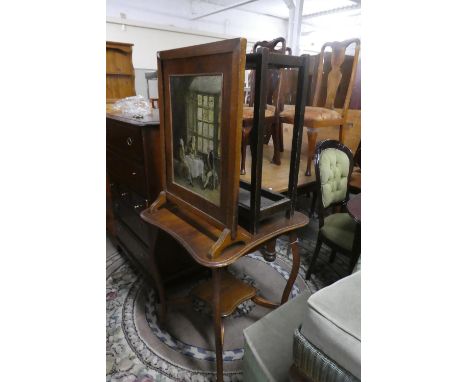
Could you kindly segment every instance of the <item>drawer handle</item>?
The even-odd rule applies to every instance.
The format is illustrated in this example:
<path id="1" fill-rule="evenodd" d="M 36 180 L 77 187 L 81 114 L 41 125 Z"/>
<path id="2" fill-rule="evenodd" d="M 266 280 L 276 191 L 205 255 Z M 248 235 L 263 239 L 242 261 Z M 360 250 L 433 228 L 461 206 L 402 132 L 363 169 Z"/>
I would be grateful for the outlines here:
<path id="1" fill-rule="evenodd" d="M 124 197 L 128 195 L 128 192 L 122 192 L 121 195 L 121 197 Z"/>
<path id="2" fill-rule="evenodd" d="M 132 175 L 135 176 L 136 174 L 136 172 L 132 172 Z"/>
<path id="3" fill-rule="evenodd" d="M 133 209 L 138 209 L 143 207 L 145 206 L 141 204 L 138 204 L 133 206 L 135 208 Z"/>
<path id="4" fill-rule="evenodd" d="M 128 146 L 131 146 L 133 143 L 133 139 L 131 137 L 127 137 L 127 140 L 126 141 Z"/>

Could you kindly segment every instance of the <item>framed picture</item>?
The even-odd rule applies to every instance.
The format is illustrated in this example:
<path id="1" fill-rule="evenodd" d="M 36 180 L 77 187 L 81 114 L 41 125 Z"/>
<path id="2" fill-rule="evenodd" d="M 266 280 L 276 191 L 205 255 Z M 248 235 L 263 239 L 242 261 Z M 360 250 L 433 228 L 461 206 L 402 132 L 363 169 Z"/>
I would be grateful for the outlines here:
<path id="1" fill-rule="evenodd" d="M 239 38 L 190 47 L 158 52 L 158 74 L 159 94 L 162 95 L 160 110 L 161 132 L 163 136 L 165 154 L 163 183 L 167 198 L 171 201 L 207 220 L 221 229 L 229 229 L 233 238 L 236 234 L 239 184 L 240 151 L 246 40 Z"/>

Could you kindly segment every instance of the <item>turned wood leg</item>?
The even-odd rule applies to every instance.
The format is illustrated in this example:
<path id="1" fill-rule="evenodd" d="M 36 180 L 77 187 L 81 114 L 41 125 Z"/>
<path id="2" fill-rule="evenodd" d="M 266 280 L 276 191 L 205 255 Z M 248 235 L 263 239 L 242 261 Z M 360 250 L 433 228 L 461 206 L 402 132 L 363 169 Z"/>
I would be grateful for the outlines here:
<path id="1" fill-rule="evenodd" d="M 220 309 L 220 286 L 221 270 L 216 268 L 212 269 L 213 285 L 213 314 L 215 337 L 216 368 L 217 372 L 217 382 L 223 382 L 223 359 L 222 355 L 223 349 L 223 343 L 224 331 Z"/>
<path id="2" fill-rule="evenodd" d="M 156 247 L 158 237 L 159 229 L 155 228 L 157 229 L 152 229 L 151 236 L 151 242 L 150 253 L 153 258 L 153 273 L 155 277 L 153 277 L 155 286 L 157 290 L 159 301 L 159 314 L 158 321 L 161 326 L 164 326 L 166 317 L 167 309 L 167 304 L 164 287 L 159 269 L 157 262 L 157 258 Z"/>
<path id="3" fill-rule="evenodd" d="M 310 210 L 309 217 L 313 217 L 315 210 L 315 208 L 317 200 L 317 192 L 314 190 L 312 193 L 312 199 L 311 206 Z"/>
<path id="4" fill-rule="evenodd" d="M 276 165 L 281 165 L 280 154 L 279 130 L 279 125 L 276 123 L 272 123 L 271 128 L 272 136 L 273 140 L 274 154 L 271 162 L 275 164 Z"/>
<path id="5" fill-rule="evenodd" d="M 311 176 L 311 165 L 313 157 L 314 156 L 317 137 L 317 133 L 311 129 L 307 127 L 308 145 L 308 150 L 307 155 L 308 153 L 307 160 L 307 167 L 305 175 L 307 176 Z"/>
<path id="6" fill-rule="evenodd" d="M 243 127 L 242 131 L 241 150 L 241 175 L 245 175 L 246 171 L 245 171 L 246 151 L 247 142 L 248 134 Z"/>
<path id="7" fill-rule="evenodd" d="M 263 248 L 261 248 L 261 252 L 265 261 L 271 262 L 275 261 L 276 257 L 276 238 L 272 240 L 268 242 L 267 242 Z"/>
<path id="8" fill-rule="evenodd" d="M 351 274 L 359 258 L 361 251 L 361 229 L 360 224 L 357 224 L 356 227 L 355 236 L 353 242 L 352 257 L 351 255 L 350 263 L 348 269 L 349 274 Z"/>
<path id="9" fill-rule="evenodd" d="M 313 271 L 315 267 L 315 263 L 317 258 L 320 251 L 321 245 L 322 245 L 322 241 L 319 234 L 319 236 L 317 240 L 315 250 L 311 260 L 311 262 L 307 271 L 306 275 L 306 279 L 309 280 L 312 272 Z"/>
<path id="10" fill-rule="evenodd" d="M 295 281 L 299 272 L 300 262 L 300 257 L 298 249 L 298 241 L 296 232 L 291 232 L 289 235 L 291 249 L 293 260 L 291 271 L 281 299 L 281 305 L 285 303 L 288 299 Z"/>
<path id="11" fill-rule="evenodd" d="M 278 125 L 279 141 L 279 150 L 280 152 L 284 152 L 283 129 L 283 124 L 280 122 L 278 122 L 277 125 Z"/>

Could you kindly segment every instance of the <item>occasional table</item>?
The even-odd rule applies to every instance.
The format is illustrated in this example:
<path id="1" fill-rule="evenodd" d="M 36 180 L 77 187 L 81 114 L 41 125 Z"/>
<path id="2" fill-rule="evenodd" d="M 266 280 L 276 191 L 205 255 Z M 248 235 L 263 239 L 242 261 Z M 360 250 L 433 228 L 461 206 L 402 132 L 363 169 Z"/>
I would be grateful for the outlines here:
<path id="1" fill-rule="evenodd" d="M 222 232 L 186 209 L 168 203 L 159 208 L 155 202 L 151 207 L 143 211 L 140 216 L 147 222 L 176 239 L 187 251 L 197 263 L 211 270 L 212 274 L 212 279 L 200 284 L 193 293 L 199 298 L 211 304 L 213 311 L 217 376 L 217 382 L 223 381 L 223 365 L 222 352 L 224 336 L 224 330 L 222 318 L 231 314 L 240 303 L 249 299 L 259 305 L 273 309 L 285 303 L 289 298 L 290 293 L 299 271 L 300 259 L 298 251 L 296 230 L 307 225 L 309 221 L 308 217 L 296 211 L 290 218 L 279 214 L 261 223 L 256 234 L 251 235 L 243 228 L 239 226 L 238 230 L 248 239 L 242 244 L 236 244 L 227 248 L 214 258 L 208 253 Z M 226 267 L 232 264 L 240 258 L 266 245 L 270 252 L 274 250 L 274 244 L 277 237 L 284 234 L 288 234 L 293 260 L 292 268 L 280 301 L 274 302 L 261 297 L 256 289 L 233 277 L 226 271 Z M 166 294 L 162 282 L 157 285 L 160 307 L 160 321 L 164 323 L 167 306 Z M 273 261 L 275 257 L 271 257 L 266 261 Z"/>

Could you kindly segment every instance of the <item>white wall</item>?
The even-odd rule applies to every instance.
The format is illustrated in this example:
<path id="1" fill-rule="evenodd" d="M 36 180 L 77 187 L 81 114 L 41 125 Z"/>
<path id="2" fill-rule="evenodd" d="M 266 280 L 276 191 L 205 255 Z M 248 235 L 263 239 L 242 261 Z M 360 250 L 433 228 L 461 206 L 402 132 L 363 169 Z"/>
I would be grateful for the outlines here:
<path id="1" fill-rule="evenodd" d="M 157 64 L 156 54 L 159 51 L 181 47 L 206 43 L 221 40 L 221 37 L 217 37 L 158 29 L 131 26 L 127 25 L 123 31 L 121 25 L 110 22 L 106 22 L 106 40 L 110 41 L 130 43 L 134 44 L 132 60 L 135 71 L 135 90 L 137 94 L 147 97 L 147 83 L 143 73 L 156 70 Z M 150 96 L 157 98 L 157 85 L 156 81 L 150 81 Z"/>
<path id="2" fill-rule="evenodd" d="M 164 50 L 193 45 L 201 44 L 220 40 L 223 38 L 204 36 L 182 32 L 177 32 L 158 29 L 153 29 L 142 27 L 126 26 L 125 31 L 122 30 L 120 25 L 108 22 L 106 24 L 106 37 L 107 41 L 123 42 L 134 44 L 133 49 L 133 64 L 135 68 L 156 70 L 156 55 L 157 51 Z"/>
<path id="3" fill-rule="evenodd" d="M 135 71 L 135 89 L 137 94 L 147 97 L 147 83 L 143 73 L 156 70 L 157 63 L 156 54 L 158 51 L 218 41 L 232 37 L 214 33 L 185 30 L 166 26 L 159 26 L 149 25 L 145 28 L 145 24 L 140 22 L 135 24 L 141 26 L 136 26 L 126 25 L 123 31 L 121 25 L 108 18 L 106 25 L 106 40 L 110 41 L 130 43 L 134 44 L 132 60 Z M 157 98 L 157 86 L 154 81 L 150 81 L 150 96 Z M 253 46 L 253 42 L 248 42 L 247 51 L 249 52 Z M 132 22 L 126 21 L 129 25 Z"/>
<path id="4" fill-rule="evenodd" d="M 106 14 L 107 18 L 120 21 L 120 14 L 124 14 L 126 19 L 154 25 L 169 26 L 180 28 L 197 33 L 218 35 L 225 38 L 242 37 L 253 43 L 260 40 L 269 40 L 281 36 L 286 37 L 287 29 L 287 20 L 272 16 L 245 11 L 240 8 L 231 9 L 220 13 L 194 20 L 194 17 L 221 8 L 209 1 L 183 0 L 106 0 L 107 5 Z M 281 4 L 286 9 L 286 5 Z"/>

